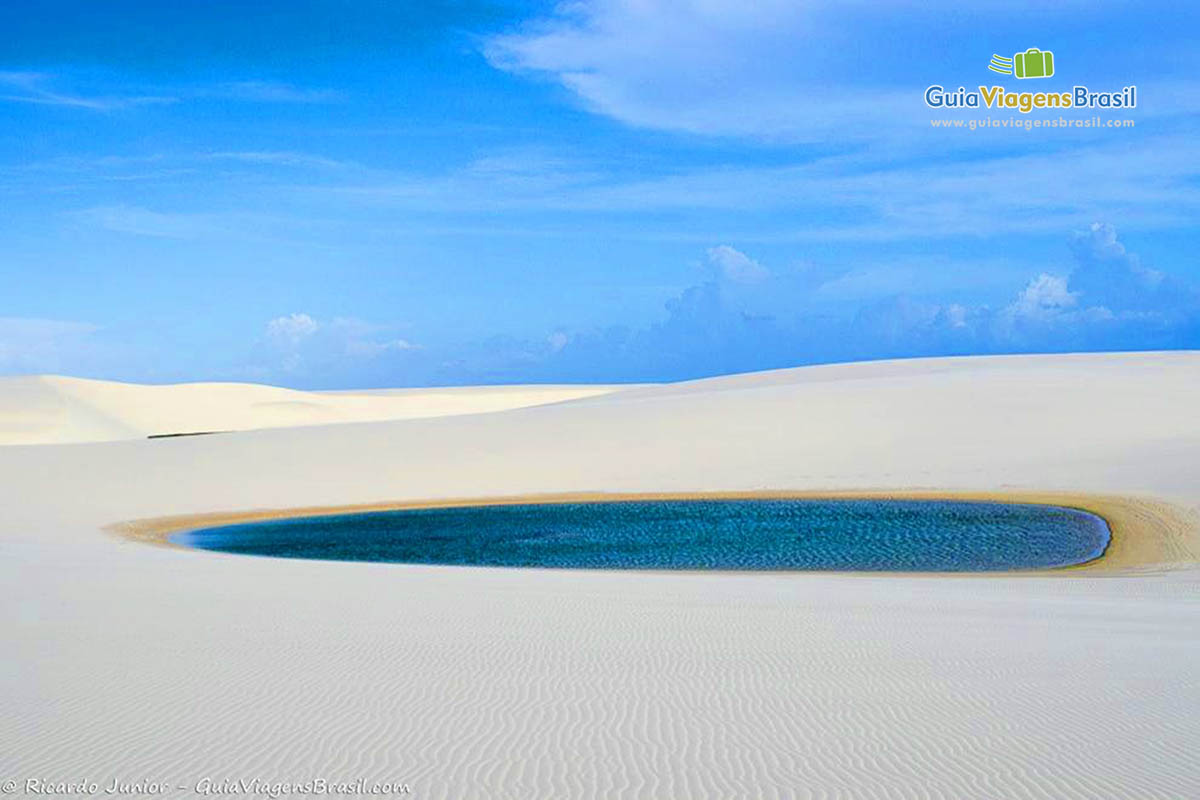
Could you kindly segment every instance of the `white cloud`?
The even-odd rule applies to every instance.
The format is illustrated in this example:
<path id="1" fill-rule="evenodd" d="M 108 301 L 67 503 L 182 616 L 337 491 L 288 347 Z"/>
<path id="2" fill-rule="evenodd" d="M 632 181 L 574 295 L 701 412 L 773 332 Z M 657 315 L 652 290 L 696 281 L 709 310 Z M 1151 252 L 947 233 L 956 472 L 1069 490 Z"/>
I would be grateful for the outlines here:
<path id="1" fill-rule="evenodd" d="M 177 87 L 152 94 L 123 92 L 119 93 L 79 90 L 67 91 L 56 87 L 65 81 L 63 77 L 45 73 L 21 71 L 0 71 L 0 101 L 64 107 L 106 112 L 141 106 L 173 104 L 183 101 L 215 97 L 261 103 L 305 104 L 334 102 L 342 98 L 342 93 L 335 90 L 306 88 L 272 81 L 248 80 L 198 87 Z"/>
<path id="2" fill-rule="evenodd" d="M 431 176 L 380 174 L 375 182 L 304 188 L 311 195 L 380 207 L 449 213 L 542 211 L 559 213 L 674 211 L 731 211 L 730 220 L 770 212 L 789 212 L 789 225 L 772 224 L 768 232 L 739 230 L 727 222 L 717 236 L 745 241 L 870 241 L 992 235 L 1010 232 L 1055 233 L 1083 226 L 1099 216 L 1117 218 L 1140 230 L 1189 226 L 1200 212 L 1200 170 L 1187 165 L 1200 164 L 1200 145 L 1194 137 L 1168 134 L 1142 138 L 1136 146 L 1113 134 L 1104 142 L 1080 143 L 1068 149 L 1034 153 L 1006 151 L 983 157 L 895 162 L 869 153 L 751 167 L 707 166 L 630 178 L 604 165 L 552 161 L 505 169 L 469 167 Z M 651 223 L 639 224 L 637 236 L 712 240 L 714 231 L 656 230 Z"/>
<path id="3" fill-rule="evenodd" d="M 0 95 L 0 100 L 31 104 L 77 108 L 98 111 L 108 111 L 137 106 L 169 104 L 178 102 L 178 97 L 158 95 L 92 95 L 60 91 L 52 88 L 55 77 L 44 73 L 0 71 L 0 86 L 16 93 Z"/>
<path id="4" fill-rule="evenodd" d="M 802 89 L 795 83 L 797 59 L 786 55 L 804 47 L 813 32 L 813 6 L 790 1 L 648 3 L 635 0 L 602 0 L 561 4 L 553 16 L 533 22 L 520 32 L 493 37 L 486 43 L 485 54 L 499 69 L 547 74 L 581 98 L 592 109 L 636 125 L 697 132 L 742 134 L 793 131 L 806 123 Z M 748 86 L 753 87 L 751 97 L 744 93 Z"/>
<path id="5" fill-rule="evenodd" d="M 1067 278 L 1043 273 L 1030 281 L 1030 282 L 1010 307 L 1011 311 L 1015 314 L 1032 317 L 1044 317 L 1058 313 L 1075 306 L 1078 294 L 1069 290 Z"/>
<path id="6" fill-rule="evenodd" d="M 376 325 L 352 318 L 341 317 L 322 321 L 306 313 L 297 312 L 271 319 L 265 327 L 265 339 L 270 352 L 264 358 L 273 363 L 261 365 L 256 371 L 266 374 L 277 371 L 294 376 L 324 378 L 339 374 L 355 374 L 365 364 L 378 364 L 412 351 L 422 350 L 421 346 L 396 335 L 393 326 Z"/>
<path id="7" fill-rule="evenodd" d="M 839 305 L 811 302 L 830 283 L 789 282 L 786 275 L 768 275 L 753 285 L 710 279 L 688 288 L 667 303 L 664 320 L 637 330 L 614 328 L 568 334 L 564 330 L 546 343 L 510 343 L 505 350 L 514 374 L 491 376 L 504 379 L 667 380 L 829 361 L 936 355 L 1097 350 L 1194 348 L 1200 345 L 1200 291 L 1167 275 L 1151 288 L 1136 257 L 1126 252 L 1109 225 L 1091 225 L 1074 237 L 1076 264 L 1068 276 L 1037 273 L 1000 308 L 962 302 L 930 302 L 900 291 L 868 301 L 859 293 Z"/>
<path id="8" fill-rule="evenodd" d="M 68 213 L 69 217 L 111 232 L 165 239 L 214 239 L 218 238 L 279 243 L 290 243 L 310 235 L 314 225 L 321 224 L 309 218 L 268 215 L 257 210 L 234 210 L 215 212 L 175 211 L 159 211 L 131 205 L 106 205 Z"/>
<path id="9" fill-rule="evenodd" d="M 914 56 L 917 42 L 943 64 L 962 57 L 963 42 L 991 23 L 1005 24 L 1014 11 L 1011 3 L 975 2 L 968 8 L 939 0 L 915 5 L 895 2 L 837 2 L 833 0 L 673 0 L 667 3 L 638 0 L 577 0 L 556 5 L 552 12 L 519 28 L 486 40 L 483 53 L 496 68 L 547 78 L 565 87 L 589 109 L 635 126 L 700 134 L 794 140 L 894 139 L 901 129 L 929 131 L 929 114 L 919 95 L 931 76 L 928 57 Z M 1085 17 L 1086 8 L 1069 11 L 1059 4 L 1017 10 L 1032 25 L 1045 16 Z M 896 42 L 911 40 L 909 47 L 897 48 Z"/>
<path id="10" fill-rule="evenodd" d="M 228 83 L 198 93 L 202 96 L 208 94 L 255 102 L 308 104 L 333 102 L 339 100 L 343 95 L 337 90 L 305 88 L 279 82 L 256 80 L 247 80 Z"/>
<path id="11" fill-rule="evenodd" d="M 721 245 L 710 248 L 707 252 L 708 263 L 721 278 L 738 283 L 757 283 L 763 281 L 769 276 L 769 271 L 758 262 L 739 251 L 727 245 Z"/>
<path id="12" fill-rule="evenodd" d="M 293 346 L 316 333 L 319 328 L 318 324 L 309 314 L 296 313 L 275 318 L 267 323 L 267 335 L 270 340 L 278 344 L 284 344 Z"/>
<path id="13" fill-rule="evenodd" d="M 945 308 L 945 317 L 948 324 L 955 329 L 963 329 L 967 327 L 968 321 L 969 310 L 965 307 L 959 304 L 952 303 Z"/>
<path id="14" fill-rule="evenodd" d="M 207 159 L 233 161 L 251 164 L 305 168 L 338 169 L 352 166 L 347 162 L 310 154 L 290 151 L 248 151 L 244 152 L 216 152 L 208 154 Z"/>
<path id="15" fill-rule="evenodd" d="M 385 341 L 373 341 L 351 340 L 346 343 L 346 354 L 354 356 L 360 356 L 368 358 L 374 358 L 389 352 L 399 352 L 422 349 L 418 346 L 404 339 L 392 339 Z"/>
<path id="16" fill-rule="evenodd" d="M 211 215 L 191 213 L 160 212 L 138 207 L 122 205 L 96 207 L 79 212 L 78 218 L 110 231 L 157 238 L 180 239 L 196 238 L 219 230 L 219 226 Z"/>

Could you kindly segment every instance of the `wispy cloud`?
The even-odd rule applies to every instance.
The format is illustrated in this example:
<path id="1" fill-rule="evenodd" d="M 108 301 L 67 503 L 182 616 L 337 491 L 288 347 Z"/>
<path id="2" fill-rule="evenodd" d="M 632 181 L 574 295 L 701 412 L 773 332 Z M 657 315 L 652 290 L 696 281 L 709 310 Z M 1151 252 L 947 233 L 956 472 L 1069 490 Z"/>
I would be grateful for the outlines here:
<path id="1" fill-rule="evenodd" d="M 221 188 L 221 211 L 212 212 L 179 196 L 172 211 L 123 203 L 97 203 L 84 217 L 109 230 L 181 238 L 208 232 L 289 228 L 287 219 L 267 220 L 261 210 L 273 198 L 298 231 L 306 220 L 321 219 L 363 229 L 385 216 L 419 214 L 428 231 L 439 230 L 431 215 L 447 218 L 491 215 L 491 225 L 472 220 L 475 229 L 490 233 L 506 230 L 557 235 L 579 229 L 570 220 L 602 214 L 611 231 L 636 238 L 711 241 L 714 235 L 743 241 L 863 243 L 993 236 L 1014 233 L 1048 234 L 1085 225 L 1095 218 L 1118 219 L 1126 229 L 1153 230 L 1188 227 L 1200 212 L 1200 146 L 1191 135 L 1171 134 L 1147 137 L 1137 145 L 1118 139 L 1035 153 L 997 153 L 950 160 L 885 160 L 871 155 L 842 155 L 757 166 L 647 164 L 635 175 L 611 160 L 501 151 L 432 172 L 397 172 L 320 154 L 285 150 L 232 150 L 131 159 L 118 157 L 47 164 L 46 169 L 79 170 L 80 180 L 175 180 L 195 170 L 207 186 Z M 646 219 L 661 213 L 687 214 L 682 223 L 659 224 Z M 507 229 L 503 220 L 524 216 L 522 225 Z M 205 162 L 227 162 L 227 169 L 213 170 Z M 703 226 L 688 224 L 691 217 L 708 219 Z M 448 232 L 471 228 L 447 224 Z"/>
<path id="2" fill-rule="evenodd" d="M 109 231 L 157 238 L 190 239 L 220 231 L 222 227 L 213 215 L 189 213 L 166 213 L 133 206 L 116 205 L 91 208 L 78 213 L 79 219 Z"/>
<path id="3" fill-rule="evenodd" d="M 301 87 L 282 82 L 251 80 L 227 82 L 205 86 L 175 86 L 156 89 L 153 93 L 121 91 L 99 91 L 94 88 L 95 81 L 84 81 L 85 88 L 61 89 L 64 84 L 79 84 L 65 76 L 37 72 L 0 70 L 0 101 L 62 107 L 107 112 L 142 106 L 164 105 L 208 99 L 216 99 L 275 104 L 310 104 L 335 102 L 344 98 L 343 93 L 330 89 Z"/>
<path id="4" fill-rule="evenodd" d="M 162 211 L 136 206 L 118 204 L 94 207 L 70 213 L 70 217 L 83 224 L 115 233 L 162 239 L 197 240 L 253 241 L 277 244 L 294 244 L 321 224 L 318 220 L 269 214 L 254 210 L 226 210 L 214 212 Z"/>
<path id="5" fill-rule="evenodd" d="M 87 94 L 54 89 L 55 77 L 47 74 L 31 72 L 0 72 L 0 86 L 8 90 L 7 94 L 0 95 L 2 101 L 84 109 L 98 111 L 111 111 L 138 106 L 171 104 L 180 101 L 178 96 L 134 94 L 122 95 L 100 94 Z"/>
<path id="6" fill-rule="evenodd" d="M 880 160 L 871 155 L 837 156 L 764 166 L 702 166 L 631 177 L 607 164 L 550 159 L 519 163 L 478 161 L 432 176 L 379 172 L 302 190 L 329 200 L 427 212 L 530 212 L 633 214 L 661 211 L 730 212 L 736 220 L 751 215 L 788 214 L 787 226 L 774 225 L 766 238 L 778 241 L 878 241 L 1023 232 L 1049 233 L 1083 225 L 1098 217 L 1121 219 L 1126 226 L 1144 229 L 1190 225 L 1200 210 L 1200 148 L 1192 135 L 1149 136 L 1136 145 L 1118 138 L 1063 149 L 1049 148 L 1037 153 L 1002 152 L 952 160 Z M 671 236 L 685 233 L 676 226 Z"/>
<path id="7" fill-rule="evenodd" d="M 252 102 L 271 103 L 290 103 L 303 104 L 336 102 L 344 98 L 344 94 L 338 90 L 300 87 L 285 83 L 270 81 L 247 80 L 227 83 L 204 89 L 197 90 L 197 96 L 211 96 L 224 97 Z"/>
<path id="8" fill-rule="evenodd" d="M 278 167 L 324 172 L 367 169 L 356 162 L 298 151 L 243 150 L 223 151 L 160 152 L 141 155 L 109 155 L 89 157 L 59 157 L 0 168 L 0 172 L 13 176 L 58 175 L 75 180 L 121 181 L 167 177 L 204 172 L 207 180 L 212 178 L 211 165 L 220 162 L 242 166 L 248 171 Z"/>
<path id="9" fill-rule="evenodd" d="M 826 140 L 831 135 L 879 138 L 882 124 L 889 126 L 891 138 L 899 127 L 916 127 L 923 111 L 912 89 L 881 83 L 873 85 L 859 81 L 852 92 L 846 90 L 850 70 L 838 68 L 846 58 L 836 50 L 860 10 L 828 2 L 798 3 L 780 0 L 746 3 L 729 0 L 654 4 L 625 0 L 588 0 L 558 5 L 550 15 L 527 23 L 521 29 L 485 39 L 484 54 L 495 67 L 508 71 L 551 78 L 580 99 L 587 108 L 635 126 L 699 134 L 809 141 Z M 875 18 L 900 15 L 900 6 L 870 9 Z"/>
<path id="10" fill-rule="evenodd" d="M 799 3 L 792 0 L 685 0 L 652 4 L 637 0 L 579 0 L 563 4 L 515 29 L 483 39 L 483 54 L 498 69 L 557 82 L 589 110 L 637 127 L 696 134 L 840 146 L 863 141 L 885 141 L 893 148 L 921 133 L 929 118 L 919 92 L 940 73 L 930 70 L 931 64 L 951 65 L 978 41 L 976 31 L 1005 27 L 1017 12 L 1030 27 L 1044 21 L 1051 31 L 1074 25 L 1112 25 L 1114 21 L 1081 5 L 974 3 L 969 8 L 940 0 L 915 7 L 899 3 L 848 3 L 826 0 Z M 1194 81 L 1171 89 L 1170 112 L 1198 111 Z M 1105 41 L 1114 62 L 1121 63 L 1122 32 L 1108 28 L 1096 37 Z M 981 137 L 942 137 L 941 148 L 978 147 Z M 974 73 L 952 68 L 940 80 L 971 83 Z M 910 44 L 920 40 L 931 55 L 916 58 Z"/>
<path id="11" fill-rule="evenodd" d="M 343 169 L 358 166 L 350 162 L 306 153 L 290 151 L 229 151 L 208 153 L 205 157 L 210 159 L 232 161 L 255 165 L 265 165 L 289 167 L 325 169 Z"/>

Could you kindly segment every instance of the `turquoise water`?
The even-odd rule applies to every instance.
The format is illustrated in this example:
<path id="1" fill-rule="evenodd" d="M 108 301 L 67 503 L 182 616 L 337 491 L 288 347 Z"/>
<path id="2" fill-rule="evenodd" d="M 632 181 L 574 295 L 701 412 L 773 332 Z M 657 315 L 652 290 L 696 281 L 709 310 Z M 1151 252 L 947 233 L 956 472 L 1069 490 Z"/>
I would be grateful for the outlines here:
<path id="1" fill-rule="evenodd" d="M 988 571 L 1046 568 L 1087 562 L 1102 555 L 1110 539 L 1106 522 L 1091 513 L 1063 507 L 986 502 L 856 499 L 757 499 L 749 500 L 681 500 L 505 505 L 387 511 L 266 521 L 225 526 L 179 534 L 175 541 L 198 548 L 234 553 L 292 558 L 451 565 L 615 569 L 944 571 Z"/>

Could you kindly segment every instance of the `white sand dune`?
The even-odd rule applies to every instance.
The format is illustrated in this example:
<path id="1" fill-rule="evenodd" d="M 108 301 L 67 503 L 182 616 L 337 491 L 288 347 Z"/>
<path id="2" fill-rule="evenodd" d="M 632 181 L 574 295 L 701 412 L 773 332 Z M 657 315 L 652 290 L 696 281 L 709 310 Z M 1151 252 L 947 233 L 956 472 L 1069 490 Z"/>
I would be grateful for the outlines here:
<path id="1" fill-rule="evenodd" d="M 1200 495 L 1200 352 L 923 360 L 806 368 L 619 391 L 547 405 L 457 416 L 249 431 L 230 435 L 0 448 L 0 636 L 0 780 L 162 780 L 190 787 L 202 780 L 405 780 L 421 798 L 1200 798 L 1200 558 L 1196 537 Z M 970 577 L 773 574 L 655 574 L 485 569 L 288 561 L 154 547 L 101 532 L 115 522 L 167 515 L 414 499 L 598 491 L 908 488 L 1050 490 L 1128 495 L 1174 507 L 1191 525 L 1168 564 L 1129 572 Z M 0 384 L 5 408 L 35 420 L 46 398 L 26 382 Z M 84 430 L 133 413 L 90 398 Z M 159 423 L 128 426 L 139 437 Z"/>
<path id="2" fill-rule="evenodd" d="M 306 392 L 261 385 L 237 383 L 199 383 L 168 385 L 143 385 L 52 376 L 0 378 L 0 445 L 105 441 L 267 428 L 420 418 L 489 412 L 556 402 L 610 392 L 616 387 L 543 385 L 462 387 L 348 392 Z"/>

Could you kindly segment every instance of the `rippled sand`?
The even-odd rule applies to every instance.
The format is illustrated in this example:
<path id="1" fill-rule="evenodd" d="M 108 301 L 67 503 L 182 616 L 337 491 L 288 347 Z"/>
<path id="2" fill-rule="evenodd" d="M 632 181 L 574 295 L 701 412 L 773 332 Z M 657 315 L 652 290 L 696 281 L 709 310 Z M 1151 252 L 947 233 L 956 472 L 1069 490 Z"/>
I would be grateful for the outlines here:
<path id="1" fill-rule="evenodd" d="M 419 798 L 520 797 L 1174 798 L 1200 796 L 1200 571 L 1196 531 L 1200 500 L 1200 353 L 927 360 L 809 368 L 629 390 L 552 405 L 451 417 L 256 431 L 229 435 L 84 444 L 0 447 L 0 609 L 5 657 L 0 660 L 0 778 L 163 780 L 193 786 L 201 778 L 406 780 Z M 1107 498 L 1125 518 L 1124 556 L 1102 571 L 1007 577 L 691 574 L 528 571 L 271 560 L 158 547 L 103 531 L 127 521 L 267 509 L 554 493 L 815 490 L 836 489 L 1056 492 Z"/>

